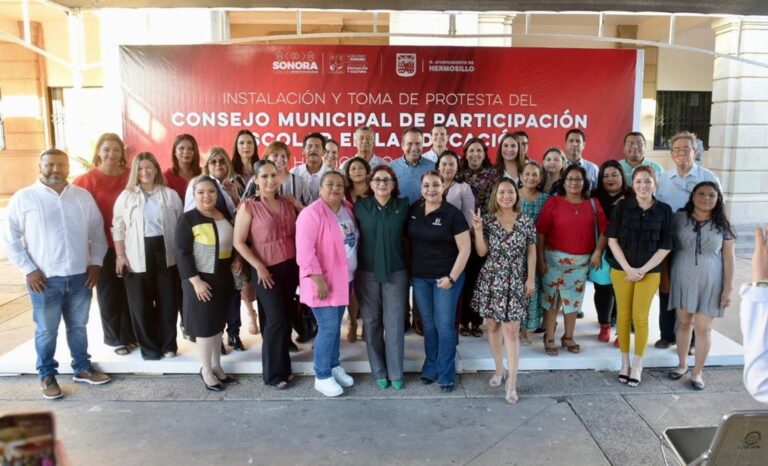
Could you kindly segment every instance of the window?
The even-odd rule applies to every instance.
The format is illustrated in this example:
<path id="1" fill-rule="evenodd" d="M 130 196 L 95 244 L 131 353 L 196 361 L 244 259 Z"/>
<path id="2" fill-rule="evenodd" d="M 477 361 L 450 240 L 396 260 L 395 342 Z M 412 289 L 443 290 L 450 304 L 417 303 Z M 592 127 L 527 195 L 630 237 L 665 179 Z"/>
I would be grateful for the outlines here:
<path id="1" fill-rule="evenodd" d="M 656 98 L 656 113 L 654 137 L 654 150 L 670 149 L 668 141 L 673 135 L 681 131 L 689 131 L 694 133 L 704 142 L 705 150 L 708 149 L 708 140 L 710 124 L 711 103 L 712 93 L 696 91 L 658 91 Z"/>
<path id="2" fill-rule="evenodd" d="M 0 89 L 0 150 L 4 150 L 6 148 L 5 141 L 4 126 L 4 122 L 2 112 L 2 94 Z"/>

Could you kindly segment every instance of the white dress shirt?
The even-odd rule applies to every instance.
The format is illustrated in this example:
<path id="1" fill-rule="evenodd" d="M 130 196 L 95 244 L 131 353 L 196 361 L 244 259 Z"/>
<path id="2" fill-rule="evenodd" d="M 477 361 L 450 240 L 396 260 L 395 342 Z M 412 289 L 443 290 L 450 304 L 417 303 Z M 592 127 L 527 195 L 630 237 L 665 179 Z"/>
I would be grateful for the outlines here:
<path id="1" fill-rule="evenodd" d="M 683 176 L 679 175 L 676 168 L 665 171 L 659 181 L 659 185 L 656 194 L 658 200 L 668 204 L 674 212 L 685 206 L 695 186 L 702 181 L 711 181 L 716 183 L 721 190 L 722 190 L 719 180 L 713 173 L 705 168 L 694 165 L 687 175 Z"/>
<path id="2" fill-rule="evenodd" d="M 768 287 L 756 287 L 746 284 L 740 290 L 741 299 L 740 312 L 741 327 L 743 336 L 744 360 L 744 383 L 747 390 L 755 399 L 763 403 L 768 403 Z"/>
<path id="3" fill-rule="evenodd" d="M 7 256 L 25 275 L 39 269 L 48 277 L 65 277 L 85 273 L 89 265 L 101 266 L 107 247 L 102 218 L 94 199 L 88 191 L 73 185 L 67 185 L 60 194 L 38 180 L 34 184 L 15 193 L 8 204 L 7 221 L 3 234 Z"/>
<path id="4" fill-rule="evenodd" d="M 323 163 L 318 171 L 313 174 L 308 171 L 305 163 L 297 166 L 290 170 L 290 173 L 302 177 L 308 186 L 313 201 L 319 198 L 320 179 L 324 173 L 330 170 L 330 169 L 327 165 Z"/>

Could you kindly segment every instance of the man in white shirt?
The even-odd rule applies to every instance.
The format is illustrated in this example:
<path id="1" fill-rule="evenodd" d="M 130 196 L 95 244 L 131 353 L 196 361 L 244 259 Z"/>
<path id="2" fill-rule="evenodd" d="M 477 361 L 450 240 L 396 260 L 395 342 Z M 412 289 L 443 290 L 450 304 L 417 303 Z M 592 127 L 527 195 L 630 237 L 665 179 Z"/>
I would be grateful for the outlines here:
<path id="1" fill-rule="evenodd" d="M 303 177 L 308 184 L 310 193 L 313 201 L 319 198 L 320 179 L 325 172 L 330 169 L 322 162 L 325 149 L 326 137 L 317 131 L 306 135 L 303 141 L 303 157 L 304 163 L 290 170 L 290 173 Z"/>
<path id="2" fill-rule="evenodd" d="M 671 155 L 675 167 L 664 172 L 659 181 L 655 198 L 671 206 L 673 213 L 685 206 L 693 189 L 700 181 L 714 181 L 720 188 L 720 183 L 716 176 L 708 170 L 695 164 L 696 134 L 685 131 L 676 134 L 670 139 Z M 675 327 L 676 323 L 676 310 L 668 310 L 669 290 L 669 275 L 668 269 L 674 259 L 674 250 L 662 264 L 661 282 L 659 290 L 659 300 L 660 308 L 659 317 L 660 339 L 653 345 L 657 348 L 667 348 L 676 343 Z"/>
<path id="3" fill-rule="evenodd" d="M 371 169 L 372 169 L 379 165 L 386 165 L 387 163 L 385 159 L 377 156 L 373 153 L 375 145 L 375 134 L 372 128 L 364 125 L 356 130 L 354 136 L 354 144 L 358 152 L 354 157 L 361 157 L 367 161 Z M 341 165 L 341 170 L 344 171 L 350 159 L 348 159 Z"/>
<path id="4" fill-rule="evenodd" d="M 431 135 L 431 149 L 423 154 L 423 157 L 435 164 L 440 154 L 445 151 L 447 147 L 448 135 L 446 127 L 442 124 L 437 124 L 432 128 Z"/>
<path id="5" fill-rule="evenodd" d="M 755 228 L 755 247 L 752 260 L 752 283 L 743 285 L 740 292 L 741 296 L 740 317 L 743 337 L 744 359 L 744 383 L 747 390 L 755 399 L 763 403 L 768 403 L 768 242 L 768 236 L 762 228 Z"/>
<path id="6" fill-rule="evenodd" d="M 87 324 L 93 288 L 97 281 L 107 247 L 101 215 L 91 194 L 79 187 L 67 184 L 69 166 L 67 154 L 57 149 L 48 149 L 41 154 L 38 181 L 14 194 L 9 203 L 7 224 L 3 233 L 8 258 L 25 274 L 33 309 L 33 319 L 36 325 L 35 344 L 38 371 L 44 398 L 52 400 L 63 396 L 56 380 L 58 362 L 54 359 L 59 325 L 64 318 L 75 381 L 97 385 L 109 382 L 110 378 L 92 367 L 87 349 Z"/>
<path id="7" fill-rule="evenodd" d="M 597 188 L 597 178 L 599 170 L 597 165 L 583 158 L 583 151 L 586 144 L 586 137 L 584 132 L 580 129 L 570 129 L 566 134 L 565 140 L 566 148 L 566 156 L 568 165 L 576 164 L 584 168 L 590 183 L 590 189 Z"/>

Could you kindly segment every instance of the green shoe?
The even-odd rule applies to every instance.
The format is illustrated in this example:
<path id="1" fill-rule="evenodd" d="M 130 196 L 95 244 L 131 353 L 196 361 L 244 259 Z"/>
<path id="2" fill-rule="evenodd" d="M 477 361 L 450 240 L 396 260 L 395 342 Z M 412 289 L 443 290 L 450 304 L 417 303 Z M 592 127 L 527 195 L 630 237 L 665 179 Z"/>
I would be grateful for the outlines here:
<path id="1" fill-rule="evenodd" d="M 402 380 L 394 380 L 391 382 L 393 389 L 398 390 L 402 390 L 400 389 L 404 388 L 405 383 L 404 380 L 400 379 Z"/>
<path id="2" fill-rule="evenodd" d="M 390 382 L 386 379 L 382 379 L 376 381 L 377 386 L 382 389 L 386 389 L 388 387 L 389 383 Z"/>

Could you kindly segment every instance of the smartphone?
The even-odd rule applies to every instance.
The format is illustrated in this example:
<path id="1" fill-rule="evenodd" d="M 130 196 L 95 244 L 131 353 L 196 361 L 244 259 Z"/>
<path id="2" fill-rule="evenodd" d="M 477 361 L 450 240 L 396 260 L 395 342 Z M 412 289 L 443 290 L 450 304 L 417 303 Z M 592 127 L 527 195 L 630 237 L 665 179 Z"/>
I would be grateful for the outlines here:
<path id="1" fill-rule="evenodd" d="M 56 465 L 53 415 L 49 411 L 39 413 L 15 414 L 0 417 L 0 464 L 6 464 L 13 465 L 18 464 L 40 466 L 51 466 Z"/>

